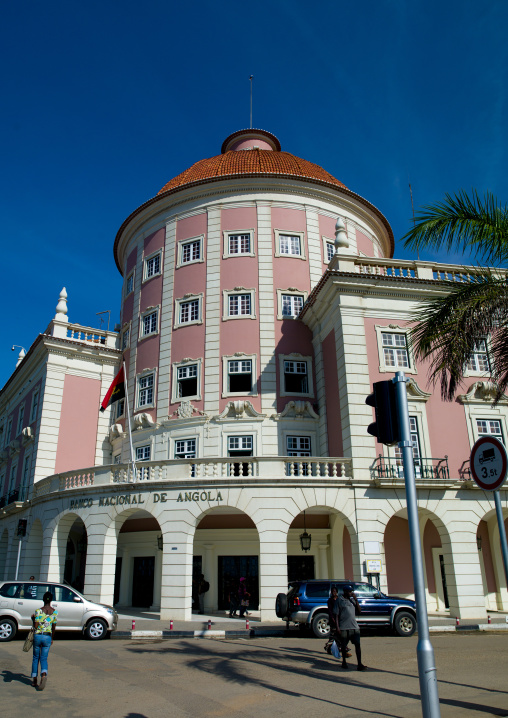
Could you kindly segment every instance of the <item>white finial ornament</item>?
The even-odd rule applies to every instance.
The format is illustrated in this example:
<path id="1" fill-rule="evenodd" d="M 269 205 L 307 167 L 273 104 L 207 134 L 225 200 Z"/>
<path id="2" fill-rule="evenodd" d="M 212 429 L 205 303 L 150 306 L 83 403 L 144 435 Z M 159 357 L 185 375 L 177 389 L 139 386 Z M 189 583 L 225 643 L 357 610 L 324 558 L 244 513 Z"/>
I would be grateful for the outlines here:
<path id="1" fill-rule="evenodd" d="M 341 217 L 338 217 L 336 222 L 335 229 L 335 253 L 337 254 L 340 248 L 349 249 L 349 243 L 346 231 L 345 223 Z"/>
<path id="2" fill-rule="evenodd" d="M 67 306 L 67 294 L 65 286 L 61 291 L 59 297 L 59 301 L 56 307 L 56 312 L 55 319 L 59 319 L 62 320 L 66 317 L 68 309 Z"/>

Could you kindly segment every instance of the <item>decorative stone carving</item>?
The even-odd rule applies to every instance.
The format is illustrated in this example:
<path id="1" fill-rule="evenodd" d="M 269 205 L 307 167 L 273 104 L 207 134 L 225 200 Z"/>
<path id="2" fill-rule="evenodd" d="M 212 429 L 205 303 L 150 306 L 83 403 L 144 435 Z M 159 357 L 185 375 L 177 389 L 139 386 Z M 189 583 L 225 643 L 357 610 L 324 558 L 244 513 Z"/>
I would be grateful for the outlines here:
<path id="1" fill-rule="evenodd" d="M 175 412 L 172 414 L 180 419 L 190 419 L 196 414 L 200 416 L 206 416 L 205 412 L 198 409 L 189 401 L 182 401 L 181 403 Z"/>
<path id="2" fill-rule="evenodd" d="M 471 385 L 469 389 L 465 394 L 459 395 L 458 400 L 460 403 L 483 402 L 491 403 L 494 401 L 498 388 L 496 384 L 490 381 L 477 381 Z M 503 395 L 500 401 L 505 404 L 508 400 L 508 397 Z"/>
<path id="3" fill-rule="evenodd" d="M 150 428 L 155 426 L 155 423 L 149 414 L 145 413 L 142 413 L 135 416 L 133 421 L 134 429 Z"/>
<path id="4" fill-rule="evenodd" d="M 314 410 L 310 402 L 299 400 L 292 400 L 287 403 L 281 413 L 273 416 L 277 421 L 285 418 L 306 419 L 311 419 L 315 420 L 319 419 L 319 415 Z"/>
<path id="5" fill-rule="evenodd" d="M 338 217 L 336 222 L 335 229 L 335 253 L 338 253 L 340 248 L 349 249 L 349 242 L 346 231 L 346 227 L 344 221 L 341 217 Z"/>
<path id="6" fill-rule="evenodd" d="M 67 294 L 65 286 L 61 291 L 59 297 L 59 301 L 56 307 L 55 319 L 63 320 L 67 320 L 67 314 L 68 310 L 67 305 Z"/>
<path id="7" fill-rule="evenodd" d="M 110 442 L 111 442 L 116 439 L 124 436 L 124 433 L 121 424 L 116 423 L 118 424 L 114 424 L 110 427 L 109 434 L 109 438 Z"/>
<path id="8" fill-rule="evenodd" d="M 416 381 L 412 378 L 407 378 L 406 387 L 407 394 L 408 400 L 418 401 L 418 400 L 426 402 L 431 396 L 433 394 L 422 391 L 419 387 Z"/>
<path id="9" fill-rule="evenodd" d="M 229 401 L 225 408 L 217 418 L 218 421 L 231 418 L 238 419 L 246 418 L 251 419 L 263 419 L 266 415 L 256 411 L 250 401 L 246 400 L 239 400 L 235 401 Z"/>

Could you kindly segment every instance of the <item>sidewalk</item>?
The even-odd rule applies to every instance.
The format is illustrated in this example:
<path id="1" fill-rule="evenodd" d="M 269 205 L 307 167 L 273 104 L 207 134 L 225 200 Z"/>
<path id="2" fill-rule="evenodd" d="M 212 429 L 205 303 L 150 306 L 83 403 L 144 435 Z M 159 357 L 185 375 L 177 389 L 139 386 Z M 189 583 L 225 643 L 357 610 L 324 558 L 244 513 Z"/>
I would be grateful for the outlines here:
<path id="1" fill-rule="evenodd" d="M 133 609 L 118 609 L 119 618 L 117 630 L 112 634 L 112 638 L 125 639 L 135 638 L 146 639 L 159 639 L 189 637 L 256 637 L 283 636 L 287 637 L 302 636 L 298 626 L 291 625 L 287 631 L 285 621 L 260 621 L 259 612 L 254 611 L 244 618 L 230 618 L 227 612 L 217 612 L 201 615 L 193 612 L 191 621 L 174 620 L 172 629 L 170 620 L 161 620 L 159 612 L 140 611 Z M 468 631 L 493 631 L 508 630 L 508 625 L 505 614 L 495 613 L 491 615 L 491 624 L 486 623 L 484 618 L 461 620 L 457 627 L 455 618 L 445 615 L 429 615 L 429 624 L 431 632 Z M 247 619 L 249 624 L 247 629 Z"/>

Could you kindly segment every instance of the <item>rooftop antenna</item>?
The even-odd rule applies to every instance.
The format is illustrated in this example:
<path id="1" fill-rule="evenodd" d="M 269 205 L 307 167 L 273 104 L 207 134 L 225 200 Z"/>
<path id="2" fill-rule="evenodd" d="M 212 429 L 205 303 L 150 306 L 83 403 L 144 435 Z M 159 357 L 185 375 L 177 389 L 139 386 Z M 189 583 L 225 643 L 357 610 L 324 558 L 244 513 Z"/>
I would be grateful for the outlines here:
<path id="1" fill-rule="evenodd" d="M 409 181 L 409 185 L 411 200 L 412 209 L 413 221 L 414 227 L 415 225 L 415 219 L 414 208 L 412 190 L 411 184 Z M 417 258 L 419 262 L 419 250 L 417 247 Z"/>
<path id="2" fill-rule="evenodd" d="M 110 320 L 111 314 L 111 310 L 106 310 L 101 312 L 95 313 L 97 314 L 95 315 L 100 317 L 100 324 L 99 329 L 102 329 L 102 326 L 105 320 L 102 315 L 107 314 L 108 314 L 107 330 L 109 333 Z"/>
<path id="3" fill-rule="evenodd" d="M 253 82 L 253 75 L 250 75 L 250 126 L 251 130 L 253 126 L 252 116 L 253 112 L 252 111 L 253 103 L 252 84 L 253 86 L 252 80 Z"/>

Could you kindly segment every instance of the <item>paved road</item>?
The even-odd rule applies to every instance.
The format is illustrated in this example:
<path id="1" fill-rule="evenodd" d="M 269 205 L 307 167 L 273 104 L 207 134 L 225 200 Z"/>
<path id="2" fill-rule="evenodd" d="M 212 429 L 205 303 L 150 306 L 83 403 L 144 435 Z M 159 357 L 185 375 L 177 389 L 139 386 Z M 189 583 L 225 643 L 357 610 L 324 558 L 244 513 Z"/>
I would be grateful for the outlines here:
<path id="1" fill-rule="evenodd" d="M 392 718 L 421 718 L 416 657 L 416 638 L 405 639 L 389 636 L 367 636 L 362 638 L 364 661 L 371 669 L 365 673 L 357 672 L 352 658 L 352 670 L 343 671 L 338 661 L 322 652 L 324 641 L 312 638 L 235 640 L 189 639 L 156 642 L 108 640 L 96 643 L 71 638 L 56 640 L 50 652 L 50 673 L 46 690 L 39 693 L 29 686 L 31 655 L 23 653 L 20 639 L 0 647 L 2 714 L 11 718 L 24 718 L 33 714 L 63 718 L 283 718 L 382 716 Z M 442 717 L 508 716 L 508 636 L 497 634 L 446 634 L 432 636 L 437 662 Z"/>

